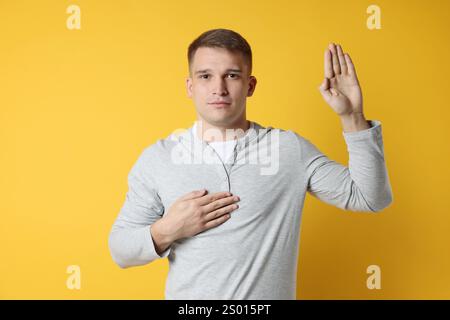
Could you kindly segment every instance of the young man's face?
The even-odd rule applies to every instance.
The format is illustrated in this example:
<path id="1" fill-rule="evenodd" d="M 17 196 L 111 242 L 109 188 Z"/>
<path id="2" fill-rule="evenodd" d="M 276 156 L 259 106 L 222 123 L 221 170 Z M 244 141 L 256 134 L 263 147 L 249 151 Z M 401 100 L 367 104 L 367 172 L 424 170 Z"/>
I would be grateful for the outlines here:
<path id="1" fill-rule="evenodd" d="M 199 120 L 204 121 L 213 126 L 222 127 L 229 127 L 235 124 L 239 124 L 246 120 L 246 98 L 253 94 L 256 84 L 256 78 L 249 75 L 248 67 L 241 53 L 234 53 L 222 48 L 218 48 L 200 47 L 195 53 L 190 68 L 190 77 L 186 80 L 188 96 L 194 100 Z"/>

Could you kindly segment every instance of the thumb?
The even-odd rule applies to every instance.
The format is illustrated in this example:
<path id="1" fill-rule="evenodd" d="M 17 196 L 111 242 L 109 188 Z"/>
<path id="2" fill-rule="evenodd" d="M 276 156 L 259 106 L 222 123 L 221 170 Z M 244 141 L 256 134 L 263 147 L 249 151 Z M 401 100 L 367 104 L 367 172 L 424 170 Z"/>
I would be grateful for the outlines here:
<path id="1" fill-rule="evenodd" d="M 329 79 L 325 77 L 321 84 L 318 88 L 320 92 L 325 100 L 326 101 L 328 101 L 331 97 L 331 93 L 329 89 Z"/>
<path id="2" fill-rule="evenodd" d="M 319 87 L 318 86 L 319 91 L 326 90 L 327 90 L 329 85 L 328 84 L 328 78 L 325 77 Z"/>

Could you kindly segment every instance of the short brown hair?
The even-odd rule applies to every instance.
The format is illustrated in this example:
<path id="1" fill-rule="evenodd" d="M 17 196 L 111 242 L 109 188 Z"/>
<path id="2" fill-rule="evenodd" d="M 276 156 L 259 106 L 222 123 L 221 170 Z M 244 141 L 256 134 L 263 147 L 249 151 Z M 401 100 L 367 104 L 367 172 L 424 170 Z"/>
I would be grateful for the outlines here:
<path id="1" fill-rule="evenodd" d="M 195 54 L 196 50 L 201 47 L 209 47 L 211 48 L 218 47 L 226 49 L 232 52 L 240 52 L 243 56 L 244 60 L 248 66 L 249 75 L 252 71 L 252 53 L 251 48 L 247 41 L 238 33 L 234 31 L 227 29 L 213 29 L 203 33 L 199 36 L 189 45 L 188 52 L 188 62 L 190 67 Z"/>

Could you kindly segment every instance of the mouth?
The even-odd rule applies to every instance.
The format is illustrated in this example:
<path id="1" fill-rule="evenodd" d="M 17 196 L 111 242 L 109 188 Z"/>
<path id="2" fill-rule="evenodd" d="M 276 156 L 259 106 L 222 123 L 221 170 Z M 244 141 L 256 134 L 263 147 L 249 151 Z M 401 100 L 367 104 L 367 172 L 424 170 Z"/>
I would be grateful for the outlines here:
<path id="1" fill-rule="evenodd" d="M 231 104 L 232 103 L 224 102 L 216 102 L 212 103 L 208 103 L 208 105 L 209 105 L 216 108 L 225 108 L 230 106 Z"/>

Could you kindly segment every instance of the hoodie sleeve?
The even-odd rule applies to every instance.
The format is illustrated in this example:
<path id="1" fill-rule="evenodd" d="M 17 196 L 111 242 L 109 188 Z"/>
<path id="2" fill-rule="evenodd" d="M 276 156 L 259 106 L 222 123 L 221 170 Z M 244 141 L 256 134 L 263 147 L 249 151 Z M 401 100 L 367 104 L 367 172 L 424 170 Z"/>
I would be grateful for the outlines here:
<path id="1" fill-rule="evenodd" d="M 327 203 L 346 210 L 357 211 L 377 212 L 389 206 L 393 200 L 392 191 L 388 176 L 384 155 L 381 126 L 381 122 L 376 120 L 369 121 L 371 128 L 354 132 L 342 132 L 346 143 L 349 156 L 349 163 L 348 167 L 331 160 L 318 149 L 309 141 L 296 134 L 299 142 L 302 163 L 306 166 L 304 169 L 308 193 Z"/>
<path id="2" fill-rule="evenodd" d="M 170 253 L 171 247 L 167 248 L 161 255 L 157 254 L 150 231 L 151 225 L 163 216 L 164 209 L 163 205 L 157 193 L 156 187 L 154 182 L 150 175 L 144 170 L 145 166 L 149 167 L 148 155 L 145 150 L 140 156 L 128 174 L 128 189 L 124 203 L 111 229 L 108 242 L 111 255 L 115 263 L 122 268 L 147 264 L 159 258 L 167 257 Z"/>

